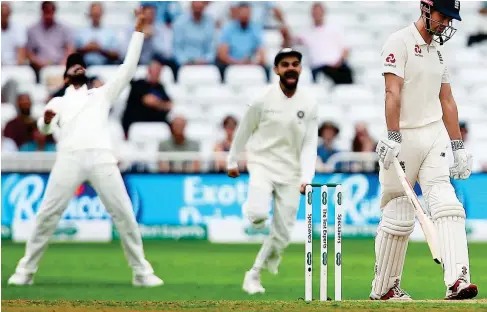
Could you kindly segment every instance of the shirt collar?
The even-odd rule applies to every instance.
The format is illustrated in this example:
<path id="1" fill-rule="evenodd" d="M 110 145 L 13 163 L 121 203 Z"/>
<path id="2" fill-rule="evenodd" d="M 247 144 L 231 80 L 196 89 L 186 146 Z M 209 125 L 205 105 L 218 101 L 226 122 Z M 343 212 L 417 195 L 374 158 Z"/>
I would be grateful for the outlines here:
<path id="1" fill-rule="evenodd" d="M 75 89 L 74 86 L 70 85 L 66 90 L 66 93 L 73 93 L 82 91 L 83 92 L 87 91 L 88 89 L 86 84 L 85 84 L 78 89 Z"/>
<path id="2" fill-rule="evenodd" d="M 411 33 L 412 33 L 415 40 L 418 45 L 428 45 L 425 41 L 423 37 L 421 35 L 419 31 L 414 23 L 412 23 L 412 25 L 410 27 Z M 431 46 L 437 47 L 436 42 L 433 40 L 432 39 L 430 46 L 433 45 Z"/>

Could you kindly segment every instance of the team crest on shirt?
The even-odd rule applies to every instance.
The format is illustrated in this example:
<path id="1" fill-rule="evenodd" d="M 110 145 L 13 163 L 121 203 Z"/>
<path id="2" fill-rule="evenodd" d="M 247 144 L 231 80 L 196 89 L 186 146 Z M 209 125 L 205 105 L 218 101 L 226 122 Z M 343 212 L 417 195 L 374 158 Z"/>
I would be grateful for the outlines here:
<path id="1" fill-rule="evenodd" d="M 391 67 L 396 67 L 395 62 L 396 64 L 396 60 L 395 57 L 393 53 L 392 53 L 388 55 L 385 60 L 386 63 L 383 65 Z"/>
<path id="2" fill-rule="evenodd" d="M 438 56 L 439 58 L 440 64 L 443 64 L 443 59 L 441 54 L 440 51 L 437 51 Z"/>
<path id="3" fill-rule="evenodd" d="M 414 49 L 415 53 L 415 56 L 422 57 L 423 57 L 421 47 L 420 49 L 419 45 L 416 44 Z"/>
<path id="4" fill-rule="evenodd" d="M 304 111 L 301 111 L 301 110 L 297 112 L 297 117 L 301 119 L 303 118 L 305 114 L 304 115 Z"/>

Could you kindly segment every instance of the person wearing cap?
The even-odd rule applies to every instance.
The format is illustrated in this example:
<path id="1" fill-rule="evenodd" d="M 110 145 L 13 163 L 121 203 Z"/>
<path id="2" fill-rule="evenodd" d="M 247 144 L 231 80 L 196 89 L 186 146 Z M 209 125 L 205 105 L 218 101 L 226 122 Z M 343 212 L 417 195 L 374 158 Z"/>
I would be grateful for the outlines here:
<path id="1" fill-rule="evenodd" d="M 326 172 L 332 172 L 337 169 L 341 169 L 341 164 L 337 164 L 339 168 L 328 167 L 326 163 L 331 156 L 339 152 L 334 145 L 335 138 L 336 138 L 340 131 L 337 125 L 330 121 L 326 121 L 321 124 L 318 130 L 318 136 L 321 138 L 322 142 L 317 148 L 317 152 L 318 158 L 321 164 Z"/>
<path id="2" fill-rule="evenodd" d="M 155 275 L 152 266 L 145 258 L 140 231 L 133 212 L 133 208 L 117 165 L 117 160 L 113 154 L 108 126 L 108 118 L 110 107 L 133 77 L 136 71 L 144 39 L 143 28 L 146 21 L 140 8 L 136 13 L 136 24 L 124 63 L 119 68 L 117 73 L 103 87 L 88 89 L 86 85 L 88 79 L 85 73 L 85 64 L 80 54 L 72 54 L 67 58 L 66 75 L 69 85 L 64 96 L 51 99 L 45 108 L 44 115 L 37 122 L 39 131 L 44 134 L 58 133 L 58 140 L 56 160 L 50 175 L 45 194 L 36 216 L 36 223 L 31 236 L 27 241 L 25 255 L 19 262 L 15 272 L 8 280 L 9 285 L 31 285 L 40 260 L 47 246 L 48 241 L 77 188 L 87 180 L 97 192 L 120 234 L 123 248 L 128 261 L 133 270 L 133 285 L 149 287 L 162 285 L 163 281 Z"/>
<path id="3" fill-rule="evenodd" d="M 270 234 L 264 242 L 251 269 L 245 274 L 243 290 L 250 294 L 266 292 L 260 281 L 260 272 L 265 266 L 272 274 L 277 274 L 282 252 L 288 246 L 291 232 L 295 222 L 300 200 L 300 192 L 304 193 L 305 186 L 313 181 L 317 156 L 317 105 L 315 97 L 305 89 L 297 86 L 302 67 L 301 65 L 302 53 L 286 47 L 275 56 L 274 65 L 274 73 L 280 77 L 279 83 L 272 84 L 250 104 L 236 131 L 227 160 L 227 172 L 230 177 L 235 178 L 239 176 L 237 157 L 247 147 L 247 167 L 250 174 L 248 196 L 242 207 L 242 212 L 256 229 L 262 229 L 269 217 L 271 201 L 274 200 L 273 216 L 270 226 Z"/>
<path id="4" fill-rule="evenodd" d="M 382 50 L 383 73 L 385 80 L 385 112 L 388 136 L 379 141 L 376 150 L 379 156 L 382 218 L 378 228 L 375 243 L 376 258 L 375 273 L 370 298 L 376 300 L 411 300 L 410 296 L 400 288 L 400 284 L 409 237 L 414 228 L 415 213 L 412 205 L 405 194 L 395 169 L 393 162 L 398 159 L 412 186 L 418 181 L 437 233 L 446 290 L 446 300 L 472 299 L 478 292 L 477 285 L 471 284 L 468 249 L 465 227 L 465 210 L 456 195 L 450 179 L 468 179 L 472 170 L 472 158 L 465 148 L 459 126 L 457 106 L 452 94 L 447 62 L 441 51 L 442 45 L 452 38 L 456 30 L 453 26 L 453 20 L 460 21 L 460 0 L 420 0 L 421 17 L 413 24 L 392 34 L 387 40 Z M 454 164 L 450 169 L 446 155 L 448 144 L 453 148 Z"/>

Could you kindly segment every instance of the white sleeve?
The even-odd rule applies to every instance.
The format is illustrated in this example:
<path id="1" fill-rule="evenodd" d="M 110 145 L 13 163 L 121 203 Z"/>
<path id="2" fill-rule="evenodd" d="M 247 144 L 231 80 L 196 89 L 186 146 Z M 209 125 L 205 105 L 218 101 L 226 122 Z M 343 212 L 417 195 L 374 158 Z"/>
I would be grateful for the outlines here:
<path id="1" fill-rule="evenodd" d="M 442 77 L 442 83 L 448 83 L 449 85 L 450 81 L 450 77 L 448 69 L 449 68 L 445 66 L 445 67 Z"/>
<path id="2" fill-rule="evenodd" d="M 238 168 L 238 163 L 237 156 L 243 151 L 250 137 L 255 130 L 258 126 L 260 118 L 260 107 L 259 103 L 253 103 L 249 104 L 249 108 L 240 122 L 231 145 L 227 160 L 227 168 L 229 169 Z"/>
<path id="3" fill-rule="evenodd" d="M 45 106 L 44 111 L 51 110 L 55 112 L 56 114 L 53 118 L 49 124 L 45 124 L 44 119 L 44 113 L 42 115 L 38 120 L 37 123 L 38 130 L 43 134 L 47 135 L 52 134 L 59 129 L 58 123 L 59 121 L 59 116 L 60 112 L 58 102 L 59 104 L 59 100 L 58 98 L 54 98 L 49 101 L 47 105 Z"/>
<path id="4" fill-rule="evenodd" d="M 135 74 L 138 65 L 143 44 L 144 40 L 144 33 L 135 31 L 132 35 L 124 61 L 122 65 L 120 65 L 116 73 L 106 84 L 102 89 L 105 90 L 110 105 L 117 99 L 121 92 L 130 82 Z"/>
<path id="5" fill-rule="evenodd" d="M 317 104 L 315 105 L 312 112 L 305 136 L 301 152 L 301 183 L 311 183 L 315 175 L 317 156 L 318 134 Z"/>
<path id="6" fill-rule="evenodd" d="M 405 72 L 405 68 L 407 60 L 407 53 L 405 45 L 401 38 L 389 38 L 383 48 L 381 53 L 383 65 L 382 66 L 382 74 L 391 73 L 404 79 Z"/>

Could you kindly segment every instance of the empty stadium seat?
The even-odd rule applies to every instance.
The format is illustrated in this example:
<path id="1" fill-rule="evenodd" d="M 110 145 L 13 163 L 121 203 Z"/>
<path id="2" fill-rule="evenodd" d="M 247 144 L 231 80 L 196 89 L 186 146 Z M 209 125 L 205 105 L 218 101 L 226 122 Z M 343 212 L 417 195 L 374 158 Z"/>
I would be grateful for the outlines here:
<path id="1" fill-rule="evenodd" d="M 195 140 L 201 141 L 215 136 L 216 130 L 217 132 L 215 125 L 211 123 L 207 122 L 191 122 L 186 125 L 185 133 L 187 137 L 192 139 Z"/>
<path id="2" fill-rule="evenodd" d="M 65 66 L 61 65 L 50 65 L 52 66 L 47 66 L 41 69 L 40 74 L 40 83 L 46 86 L 48 90 L 53 91 L 63 85 L 63 77 L 65 70 Z"/>
<path id="3" fill-rule="evenodd" d="M 458 111 L 459 119 L 468 121 L 470 120 L 474 120 L 485 119 L 486 113 L 485 109 L 481 106 L 473 105 L 459 105 L 458 107 Z"/>
<path id="4" fill-rule="evenodd" d="M 222 122 L 225 117 L 230 115 L 235 117 L 239 120 L 241 120 L 248 109 L 248 106 L 244 105 L 236 105 L 228 104 L 226 105 L 214 106 L 209 109 L 208 116 L 211 118 L 218 124 Z"/>
<path id="5" fill-rule="evenodd" d="M 10 120 L 11 120 L 15 118 L 17 115 L 17 110 L 15 105 L 10 103 L 2 103 L 1 106 L 1 125 L 3 130 L 5 126 Z"/>
<path id="6" fill-rule="evenodd" d="M 37 119 L 43 116 L 44 111 L 45 107 L 45 103 L 43 102 L 34 102 L 31 109 L 31 116 L 35 119 Z"/>
<path id="7" fill-rule="evenodd" d="M 332 121 L 336 123 L 338 123 L 342 120 L 344 119 L 344 111 L 342 106 L 339 106 L 327 104 L 328 105 L 318 105 L 318 119 L 320 123 L 326 121 Z"/>
<path id="8" fill-rule="evenodd" d="M 129 140 L 136 143 L 140 146 L 142 145 L 158 143 L 169 138 L 170 136 L 170 131 L 169 127 L 166 123 L 160 122 L 136 122 L 131 125 L 129 129 L 128 136 Z"/>
<path id="9" fill-rule="evenodd" d="M 257 85 L 262 85 L 267 83 L 266 75 L 265 70 L 261 66 L 253 65 L 233 65 L 226 68 L 226 81 L 229 85 L 234 86 Z"/>
<path id="10" fill-rule="evenodd" d="M 346 119 L 354 123 L 362 121 L 369 122 L 381 122 L 385 123 L 385 115 L 384 106 L 376 105 L 375 103 L 359 102 L 350 107 L 346 115 Z"/>
<path id="11" fill-rule="evenodd" d="M 239 104 L 244 100 L 236 94 L 232 89 L 227 86 L 223 84 L 224 85 L 216 85 L 198 86 L 191 95 L 187 102 L 194 103 L 199 106 L 207 108 L 211 106 L 218 106 L 228 104 Z"/>
<path id="12" fill-rule="evenodd" d="M 195 86 L 216 84 L 220 84 L 221 80 L 221 76 L 219 71 L 217 67 L 212 65 L 195 65 L 191 66 L 184 66 L 180 68 L 179 75 L 179 83 L 188 86 Z"/>
<path id="13" fill-rule="evenodd" d="M 204 119 L 203 111 L 202 110 L 200 106 L 194 105 L 185 105 L 181 103 L 178 105 L 174 105 L 173 109 L 171 111 L 171 116 L 175 116 L 180 115 L 184 116 L 188 121 L 195 120 L 199 120 Z"/>
<path id="14" fill-rule="evenodd" d="M 340 105 L 358 105 L 361 103 L 375 103 L 375 96 L 371 89 L 367 87 L 358 85 L 337 85 L 334 89 L 332 95 L 333 99 L 333 103 L 336 103 Z"/>
<path id="15" fill-rule="evenodd" d="M 1 71 L 1 79 L 2 87 L 8 80 L 12 79 L 16 81 L 21 85 L 31 85 L 36 84 L 36 78 L 34 70 L 30 66 L 26 65 L 18 66 L 3 66 L 2 64 Z"/>
<path id="16" fill-rule="evenodd" d="M 36 84 L 32 85 L 25 85 L 20 89 L 27 92 L 31 97 L 32 102 L 46 103 L 47 100 L 49 96 L 49 93 L 47 89 L 44 85 L 40 84 Z"/>
<path id="17" fill-rule="evenodd" d="M 123 141 L 125 141 L 125 136 L 123 128 L 119 120 L 110 118 L 108 122 L 108 126 L 110 134 L 111 139 L 114 144 L 118 144 Z"/>
<path id="18" fill-rule="evenodd" d="M 263 37 L 264 45 L 268 48 L 280 48 L 282 43 L 282 37 L 281 33 L 277 30 L 267 30 L 263 32 Z"/>

